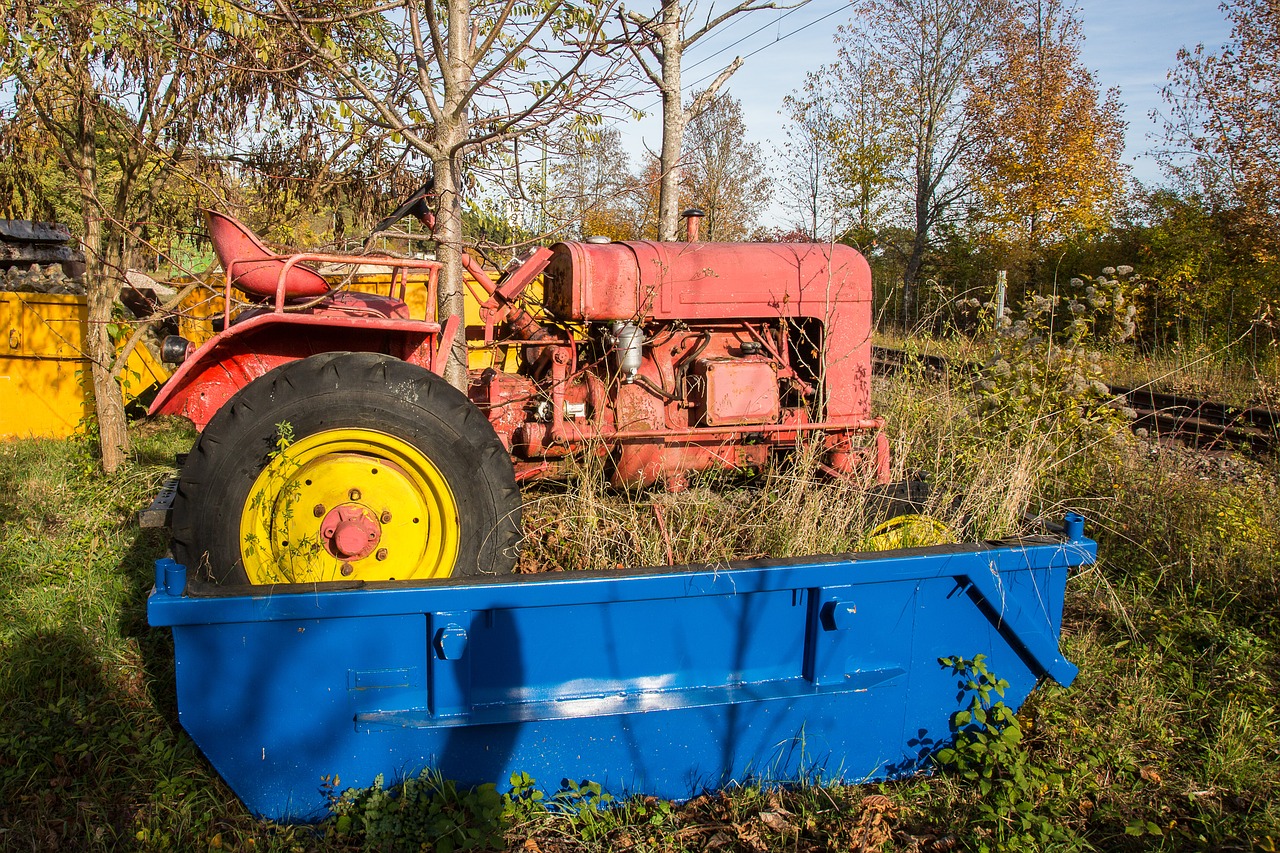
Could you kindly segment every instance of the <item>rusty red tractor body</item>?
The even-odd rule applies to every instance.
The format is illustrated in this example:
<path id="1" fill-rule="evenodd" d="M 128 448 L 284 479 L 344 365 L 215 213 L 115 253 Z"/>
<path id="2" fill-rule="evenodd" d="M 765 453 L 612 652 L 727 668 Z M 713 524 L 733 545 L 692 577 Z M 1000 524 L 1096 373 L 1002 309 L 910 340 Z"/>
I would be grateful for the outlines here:
<path id="1" fill-rule="evenodd" d="M 438 378 L 460 323 L 410 319 L 403 300 L 405 277 L 415 268 L 429 274 L 427 305 L 435 306 L 437 263 L 366 256 L 274 255 L 233 219 L 210 213 L 207 219 L 228 283 L 262 303 L 225 318 L 226 328 L 199 350 L 178 352 L 181 366 L 151 407 L 153 413 L 185 415 L 204 431 L 184 469 L 174 507 L 174 555 L 219 582 L 292 582 L 337 579 L 395 580 L 510 570 L 519 533 L 519 481 L 565 475 L 568 459 L 597 453 L 614 484 L 683 487 L 689 474 L 714 468 L 759 469 L 775 454 L 809 447 L 832 476 L 888 480 L 888 449 L 881 419 L 871 413 L 871 275 L 864 257 L 846 245 L 619 242 L 566 242 L 538 250 L 494 283 L 472 264 L 485 326 L 469 335 L 471 345 L 519 349 L 518 370 L 473 369 L 466 398 Z M 380 265 L 391 270 L 391 292 L 383 297 L 336 290 L 304 264 L 311 261 Z M 525 305 L 525 294 L 541 275 L 541 304 Z"/>

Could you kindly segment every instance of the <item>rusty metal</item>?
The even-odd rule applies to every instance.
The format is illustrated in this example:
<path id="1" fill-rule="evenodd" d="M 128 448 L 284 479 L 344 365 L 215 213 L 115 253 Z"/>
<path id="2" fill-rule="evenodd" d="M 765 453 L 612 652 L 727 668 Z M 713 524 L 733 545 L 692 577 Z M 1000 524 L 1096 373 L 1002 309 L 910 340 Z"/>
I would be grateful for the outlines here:
<path id="1" fill-rule="evenodd" d="M 606 455 L 612 483 L 680 485 L 689 473 L 716 467 L 759 468 L 773 455 L 818 440 L 826 470 L 849 477 L 866 468 L 884 482 L 890 469 L 882 421 L 870 411 L 870 267 L 857 251 L 842 245 L 697 243 L 698 210 L 685 213 L 691 242 L 566 242 L 536 251 L 495 282 L 467 255 L 468 287 L 482 323 L 484 346 L 514 348 L 523 357 L 514 369 L 495 355 L 493 368 L 472 371 L 468 392 L 511 453 L 519 479 L 560 474 L 559 460 L 592 451 Z M 241 312 L 220 336 L 189 355 L 151 411 L 187 415 L 201 427 L 241 387 L 280 364 L 318 352 L 353 350 L 384 352 L 441 374 L 462 320 L 408 320 L 402 304 L 389 295 L 327 293 L 307 303 L 290 304 L 319 288 L 304 263 L 315 260 L 389 267 L 393 291 L 410 268 L 428 270 L 434 294 L 438 263 L 317 254 L 273 255 L 239 223 L 210 213 L 211 234 L 233 283 L 270 303 Z M 521 301 L 541 274 L 542 310 Z"/>
<path id="2" fill-rule="evenodd" d="M 268 249 L 252 231 L 232 217 L 205 209 L 204 214 L 212 242 L 225 271 L 224 328 L 231 325 L 232 289 L 237 289 L 254 301 L 270 301 L 277 313 L 282 313 L 291 301 L 322 298 L 334 290 L 329 281 L 308 265 L 316 263 L 380 267 L 390 270 L 391 278 L 388 299 L 398 290 L 398 300 L 403 306 L 408 270 L 423 270 L 429 274 L 429 304 L 435 304 L 433 296 L 441 264 L 430 260 L 391 258 L 369 255 L 356 256 L 326 253 L 305 253 L 279 254 Z"/>
<path id="3" fill-rule="evenodd" d="M 326 551 L 335 557 L 347 560 L 359 560 L 373 553 L 377 547 L 382 533 L 378 520 L 364 507 L 348 504 L 333 509 L 325 516 L 320 525 L 321 541 Z M 359 490 L 352 490 L 352 500 L 359 500 Z"/>
<path id="4" fill-rule="evenodd" d="M 201 428 L 237 391 L 274 368 L 319 351 L 385 351 L 410 363 L 430 366 L 441 327 L 434 322 L 373 316 L 353 316 L 317 305 L 308 313 L 278 313 L 260 310 L 237 321 L 189 356 L 165 385 L 150 407 L 150 413 L 182 415 Z"/>
<path id="5" fill-rule="evenodd" d="M 681 215 L 685 220 L 686 224 L 686 241 L 689 243 L 695 243 L 699 242 L 699 234 L 701 221 L 705 214 L 702 210 L 695 208 L 691 208 L 684 211 Z"/>

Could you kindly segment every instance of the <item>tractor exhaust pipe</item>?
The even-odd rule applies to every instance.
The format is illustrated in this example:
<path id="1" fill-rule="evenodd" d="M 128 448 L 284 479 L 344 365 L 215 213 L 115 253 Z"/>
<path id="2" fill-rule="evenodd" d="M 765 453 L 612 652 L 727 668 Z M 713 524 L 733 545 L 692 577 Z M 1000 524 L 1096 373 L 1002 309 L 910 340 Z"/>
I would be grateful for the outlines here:
<path id="1" fill-rule="evenodd" d="M 684 211 L 681 216 L 686 222 L 686 242 L 695 243 L 699 241 L 700 224 L 705 214 L 701 209 L 695 208 L 691 208 Z"/>

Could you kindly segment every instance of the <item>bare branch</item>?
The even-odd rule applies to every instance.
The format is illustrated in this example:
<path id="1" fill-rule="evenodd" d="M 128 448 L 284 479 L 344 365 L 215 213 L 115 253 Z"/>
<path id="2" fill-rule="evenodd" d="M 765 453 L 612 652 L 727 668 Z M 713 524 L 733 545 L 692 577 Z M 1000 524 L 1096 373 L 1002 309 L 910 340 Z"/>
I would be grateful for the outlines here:
<path id="1" fill-rule="evenodd" d="M 682 40 L 682 47 L 688 48 L 707 35 L 715 28 L 731 18 L 744 13 L 769 9 L 775 10 L 796 8 L 807 4 L 810 0 L 802 0 L 798 3 L 786 6 L 779 6 L 773 2 L 759 2 L 759 0 L 743 0 L 739 3 L 713 19 L 709 17 L 700 28 L 691 35 L 684 36 Z"/>
<path id="2" fill-rule="evenodd" d="M 712 82 L 708 87 L 697 94 L 685 111 L 687 117 L 691 119 L 702 113 L 711 104 L 719 90 L 724 84 L 742 65 L 744 60 L 740 57 L 736 57 Z"/>

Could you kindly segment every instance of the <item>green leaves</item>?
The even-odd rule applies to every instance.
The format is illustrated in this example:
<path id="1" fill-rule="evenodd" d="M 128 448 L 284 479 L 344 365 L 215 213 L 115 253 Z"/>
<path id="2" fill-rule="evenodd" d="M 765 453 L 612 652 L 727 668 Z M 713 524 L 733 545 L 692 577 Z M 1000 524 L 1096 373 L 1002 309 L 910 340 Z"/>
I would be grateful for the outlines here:
<path id="1" fill-rule="evenodd" d="M 1162 837 L 1163 833 L 1162 829 L 1156 824 L 1148 820 L 1138 819 L 1126 826 L 1124 831 L 1126 836 L 1138 837 L 1149 836 Z"/>
<path id="2" fill-rule="evenodd" d="M 1128 294 L 1132 286 L 1132 268 L 1123 266 L 1088 281 L 1078 277 L 1049 297 L 1031 293 L 1014 312 L 995 318 L 993 305 L 982 306 L 982 320 L 993 328 L 993 349 L 975 384 L 992 437 L 1019 431 L 1042 439 L 1051 450 L 1049 464 L 1081 465 L 1076 449 L 1082 446 L 1107 448 L 1107 440 L 1126 429 L 1132 414 L 1102 381 L 1102 350 L 1132 335 L 1134 313 Z"/>
<path id="3" fill-rule="evenodd" d="M 344 791 L 333 803 L 334 817 L 328 826 L 338 836 L 360 835 L 371 849 L 417 849 L 421 843 L 432 842 L 434 850 L 449 853 L 454 851 L 492 849 L 501 846 L 504 832 L 505 799 L 491 783 L 471 790 L 459 791 L 456 784 L 426 769 L 418 777 L 406 779 L 389 790 L 380 774 L 369 789 Z"/>
<path id="4" fill-rule="evenodd" d="M 577 833 L 588 839 L 603 835 L 602 810 L 612 807 L 614 801 L 595 781 L 566 782 L 565 787 L 548 798 L 537 787 L 535 780 L 525 772 L 515 772 L 509 777 L 510 791 L 500 795 L 493 784 L 485 784 L 473 789 L 461 790 L 455 784 L 429 769 L 388 789 L 381 774 L 368 789 L 350 789 L 332 799 L 333 815 L 326 830 L 341 837 L 360 836 L 367 849 L 417 849 L 428 844 L 436 851 L 505 849 L 505 834 L 510 828 L 553 813 L 567 819 Z M 670 815 L 669 803 L 656 811 L 654 824 L 662 822 Z"/>
<path id="5" fill-rule="evenodd" d="M 994 697 L 1002 697 L 1009 683 L 990 672 L 981 653 L 970 660 L 958 656 L 940 658 L 938 663 L 960 677 L 961 695 L 970 695 L 969 705 L 952 716 L 955 745 L 938 750 L 932 758 L 938 766 L 973 786 L 979 798 L 975 806 L 983 829 L 989 832 L 973 845 L 980 850 L 1008 850 L 1043 849 L 1052 843 L 1068 849 L 1081 849 L 1085 842 L 1065 829 L 1060 819 L 1041 805 L 1055 801 L 1047 795 L 1063 792 L 1062 774 L 1054 764 L 1036 761 L 1023 746 L 1023 729 L 1012 709 Z"/>

